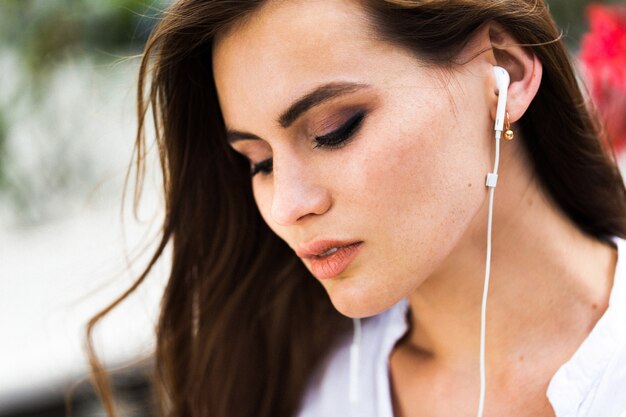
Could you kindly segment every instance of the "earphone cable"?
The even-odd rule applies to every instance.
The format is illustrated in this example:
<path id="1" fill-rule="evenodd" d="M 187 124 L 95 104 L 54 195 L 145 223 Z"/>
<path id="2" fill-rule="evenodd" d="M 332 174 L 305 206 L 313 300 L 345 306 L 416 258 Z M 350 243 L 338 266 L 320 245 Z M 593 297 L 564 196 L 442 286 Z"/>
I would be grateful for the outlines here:
<path id="1" fill-rule="evenodd" d="M 492 236 L 492 230 L 493 208 L 494 194 L 497 181 L 497 175 L 499 163 L 500 143 L 501 131 L 496 131 L 496 153 L 493 173 L 488 175 L 487 185 L 489 186 L 489 204 L 487 230 L 487 248 L 485 274 L 481 313 L 480 353 L 480 394 L 478 412 L 477 417 L 483 417 L 484 409 L 486 385 L 485 358 L 486 330 L 486 314 L 490 275 L 491 258 L 492 244 L 491 240 Z"/>
<path id="2" fill-rule="evenodd" d="M 359 400 L 359 389 L 358 385 L 359 377 L 359 371 L 361 335 L 362 331 L 361 326 L 361 320 L 357 318 L 353 318 L 353 327 L 354 331 L 353 340 L 350 350 L 350 372 L 349 395 L 350 404 L 354 405 L 357 404 Z"/>

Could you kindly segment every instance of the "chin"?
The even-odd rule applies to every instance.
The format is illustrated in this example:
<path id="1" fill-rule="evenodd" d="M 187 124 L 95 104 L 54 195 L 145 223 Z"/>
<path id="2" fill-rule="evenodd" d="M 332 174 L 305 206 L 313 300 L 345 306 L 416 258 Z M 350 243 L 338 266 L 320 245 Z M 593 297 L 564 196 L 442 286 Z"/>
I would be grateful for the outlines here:
<path id="1" fill-rule="evenodd" d="M 339 281 L 325 285 L 326 290 L 332 304 L 339 313 L 350 318 L 364 318 L 374 316 L 381 313 L 395 305 L 402 297 L 396 299 L 392 297 L 387 297 L 374 289 L 352 288 L 346 285 L 348 283 Z"/>

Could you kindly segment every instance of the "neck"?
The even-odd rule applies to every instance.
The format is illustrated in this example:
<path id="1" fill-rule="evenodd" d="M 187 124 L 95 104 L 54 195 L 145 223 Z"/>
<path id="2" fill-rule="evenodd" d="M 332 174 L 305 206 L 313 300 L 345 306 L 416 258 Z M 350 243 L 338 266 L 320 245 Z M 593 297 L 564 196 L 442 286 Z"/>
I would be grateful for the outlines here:
<path id="1" fill-rule="evenodd" d="M 487 308 L 486 360 L 488 368 L 499 369 L 512 361 L 558 349 L 564 345 L 579 346 L 606 309 L 614 275 L 617 254 L 612 245 L 598 241 L 581 232 L 550 200 L 529 173 L 528 162 L 519 148 L 510 147 L 502 159 L 502 169 L 495 193 L 490 284 Z M 456 368 L 473 369 L 478 368 L 480 337 L 480 319 L 485 270 L 488 198 L 468 230 L 439 269 L 409 297 L 411 312 L 411 328 L 403 344 L 422 357 Z"/>

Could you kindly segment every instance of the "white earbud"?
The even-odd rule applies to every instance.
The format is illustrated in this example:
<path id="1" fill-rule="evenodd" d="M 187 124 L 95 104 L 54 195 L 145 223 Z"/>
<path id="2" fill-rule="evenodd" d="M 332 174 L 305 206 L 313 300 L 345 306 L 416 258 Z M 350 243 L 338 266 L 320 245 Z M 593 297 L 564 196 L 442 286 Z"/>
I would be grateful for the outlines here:
<path id="1" fill-rule="evenodd" d="M 506 105 L 509 83 L 510 85 L 510 77 L 508 72 L 503 68 L 498 66 L 494 66 L 493 69 L 496 81 L 496 85 L 498 90 L 498 100 L 495 123 L 495 130 L 501 133 L 504 129 L 504 125 L 506 109 Z"/>

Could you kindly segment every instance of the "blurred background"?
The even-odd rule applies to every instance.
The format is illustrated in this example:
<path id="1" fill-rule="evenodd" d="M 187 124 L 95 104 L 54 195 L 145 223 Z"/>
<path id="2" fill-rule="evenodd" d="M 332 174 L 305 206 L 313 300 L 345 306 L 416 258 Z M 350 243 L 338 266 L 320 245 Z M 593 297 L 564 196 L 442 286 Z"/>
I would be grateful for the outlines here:
<path id="1" fill-rule="evenodd" d="M 136 222 L 132 214 L 132 192 L 122 214 L 123 185 L 132 152 L 135 126 L 135 87 L 139 53 L 166 1 L 122 0 L 0 0 L 0 416 L 64 416 L 64 395 L 73 389 L 74 416 L 104 416 L 84 377 L 88 369 L 85 351 L 85 326 L 89 318 L 102 309 L 131 284 L 138 275 L 161 220 L 158 174 L 148 178 L 145 199 Z M 123 367 L 114 377 L 122 415 L 147 415 L 141 402 L 145 395 L 145 361 L 153 348 L 153 330 L 165 269 L 159 267 L 148 284 L 103 322 L 94 337 L 100 354 L 110 368 Z"/>
<path id="2" fill-rule="evenodd" d="M 129 198 L 122 204 L 123 184 L 132 153 L 135 127 L 135 91 L 139 53 L 167 0 L 0 0 L 0 417 L 64 416 L 67 393 L 75 416 L 105 416 L 85 378 L 88 368 L 84 347 L 86 322 L 131 284 L 141 270 L 159 229 L 162 211 L 156 164 L 149 174 L 143 201 L 135 220 Z M 94 336 L 99 353 L 108 367 L 117 369 L 113 374 L 121 416 L 151 416 L 147 382 L 150 354 L 154 346 L 153 332 L 160 296 L 167 274 L 167 261 L 162 262 L 137 293 L 105 319 Z M 603 8 L 588 9 L 588 0 L 548 0 L 572 55 L 576 56 L 593 97 L 623 122 L 626 108 L 616 103 L 626 97 L 626 75 L 595 76 L 593 68 L 600 68 L 607 59 L 626 67 L 626 22 L 615 23 Z M 620 153 L 626 139 L 614 133 L 611 137 Z M 596 10 L 595 26 L 590 24 L 586 10 Z M 622 35 L 621 50 L 610 42 Z M 592 29 L 600 34 L 582 36 Z M 595 1 L 597 5 L 616 3 Z"/>

